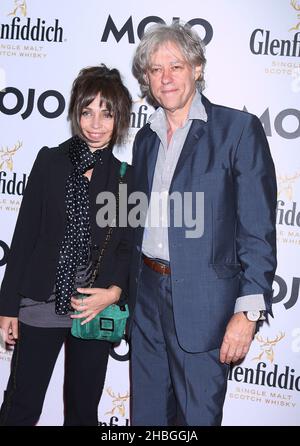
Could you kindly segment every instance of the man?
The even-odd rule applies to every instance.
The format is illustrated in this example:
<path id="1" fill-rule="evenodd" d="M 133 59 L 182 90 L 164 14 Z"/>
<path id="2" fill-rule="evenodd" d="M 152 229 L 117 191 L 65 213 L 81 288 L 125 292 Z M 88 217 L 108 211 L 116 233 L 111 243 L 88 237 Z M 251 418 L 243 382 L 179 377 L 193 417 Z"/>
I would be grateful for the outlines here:
<path id="1" fill-rule="evenodd" d="M 132 398 L 132 425 L 221 425 L 229 364 L 241 360 L 248 351 L 259 321 L 271 313 L 272 283 L 276 266 L 275 212 L 276 202 L 276 185 L 274 168 L 265 134 L 258 118 L 250 114 L 210 103 L 200 92 L 203 87 L 203 74 L 206 61 L 200 39 L 192 30 L 177 24 L 169 26 L 158 24 L 145 33 L 137 49 L 133 63 L 133 72 L 141 86 L 142 94 L 158 107 L 148 122 L 137 134 L 133 151 L 133 162 L 135 170 L 135 189 L 147 194 L 150 202 L 146 214 L 146 224 L 135 231 L 131 278 Z M 195 217 L 195 235 L 184 218 L 190 207 Z M 157 205 L 157 195 L 170 197 L 168 207 Z M 181 194 L 182 208 L 170 199 L 173 193 Z M 187 192 L 191 193 L 193 200 L 185 207 L 184 199 Z M 203 205 L 197 206 L 197 195 L 203 192 Z M 181 226 L 175 223 L 179 216 L 183 216 Z M 154 215 L 158 220 L 158 225 L 151 224 Z M 203 231 L 199 231 L 199 220 L 203 223 Z"/>

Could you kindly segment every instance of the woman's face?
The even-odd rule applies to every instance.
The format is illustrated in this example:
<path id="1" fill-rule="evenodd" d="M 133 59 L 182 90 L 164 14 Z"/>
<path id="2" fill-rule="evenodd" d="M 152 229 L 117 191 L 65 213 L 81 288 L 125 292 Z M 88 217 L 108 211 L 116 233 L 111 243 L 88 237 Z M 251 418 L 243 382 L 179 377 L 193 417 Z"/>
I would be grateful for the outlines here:
<path id="1" fill-rule="evenodd" d="M 114 125 L 114 118 L 109 112 L 106 108 L 105 102 L 100 108 L 101 97 L 99 92 L 94 100 L 86 107 L 82 111 L 80 121 L 80 125 L 82 133 L 87 140 L 88 144 L 90 148 L 95 150 L 106 146 L 110 141 L 112 136 Z"/>

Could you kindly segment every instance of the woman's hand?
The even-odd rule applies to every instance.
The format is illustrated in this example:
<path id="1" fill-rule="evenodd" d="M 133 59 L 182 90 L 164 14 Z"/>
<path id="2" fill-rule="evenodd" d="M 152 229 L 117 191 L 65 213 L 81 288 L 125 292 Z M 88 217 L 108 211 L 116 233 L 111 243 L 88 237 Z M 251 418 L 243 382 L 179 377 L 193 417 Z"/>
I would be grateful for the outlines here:
<path id="1" fill-rule="evenodd" d="M 12 317 L 0 316 L 0 328 L 2 337 L 5 343 L 12 345 L 15 345 L 18 338 L 18 318 L 16 317 Z"/>
<path id="2" fill-rule="evenodd" d="M 118 286 L 112 285 L 108 289 L 104 288 L 79 288 L 76 290 L 80 293 L 89 295 L 83 299 L 79 299 L 74 297 L 71 298 L 71 305 L 73 309 L 81 312 L 78 314 L 73 314 L 69 317 L 74 318 L 80 318 L 78 319 L 86 318 L 81 322 L 81 326 L 91 320 L 99 313 L 105 308 L 110 305 L 118 302 L 122 291 Z"/>

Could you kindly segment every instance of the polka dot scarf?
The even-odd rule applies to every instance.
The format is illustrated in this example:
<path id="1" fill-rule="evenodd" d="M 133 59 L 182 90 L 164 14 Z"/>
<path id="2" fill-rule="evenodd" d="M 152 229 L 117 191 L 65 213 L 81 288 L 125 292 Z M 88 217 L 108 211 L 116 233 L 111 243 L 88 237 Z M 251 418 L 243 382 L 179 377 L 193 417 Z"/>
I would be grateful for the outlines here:
<path id="1" fill-rule="evenodd" d="M 87 265 L 89 261 L 90 245 L 90 236 L 89 195 L 89 180 L 83 174 L 88 170 L 94 167 L 96 162 L 103 164 L 102 158 L 105 151 L 111 151 L 107 148 L 99 150 L 92 153 L 86 143 L 77 136 L 72 138 L 69 149 L 69 156 L 74 167 L 74 169 L 67 179 L 66 186 L 66 207 L 67 221 L 65 233 L 60 249 L 59 257 L 59 261 L 56 272 L 55 295 L 55 313 L 62 315 L 67 314 L 70 310 L 70 300 L 75 291 L 74 286 L 78 266 Z"/>

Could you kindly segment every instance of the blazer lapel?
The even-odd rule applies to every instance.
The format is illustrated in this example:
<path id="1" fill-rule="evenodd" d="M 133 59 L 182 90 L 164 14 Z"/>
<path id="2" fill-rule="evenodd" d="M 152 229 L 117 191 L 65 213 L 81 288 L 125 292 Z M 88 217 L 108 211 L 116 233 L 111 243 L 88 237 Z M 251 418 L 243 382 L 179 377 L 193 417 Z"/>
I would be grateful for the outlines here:
<path id="1" fill-rule="evenodd" d="M 142 156 L 138 157 L 139 160 L 136 167 L 135 172 L 138 173 L 138 180 L 139 190 L 147 194 L 149 199 L 152 187 L 152 186 L 155 167 L 159 149 L 160 141 L 156 134 L 149 129 L 148 135 L 145 135 L 141 143 L 140 150 Z"/>
<path id="2" fill-rule="evenodd" d="M 90 183 L 90 206 L 95 206 L 95 198 L 100 192 L 109 190 L 108 186 L 109 180 L 112 180 L 111 161 L 112 156 L 112 152 L 109 151 L 107 159 L 105 164 L 109 167 L 104 169 L 101 164 L 97 163 L 94 168 L 92 176 Z M 117 191 L 113 190 L 114 194 Z M 115 177 L 117 178 L 117 173 Z M 115 182 L 117 182 L 116 178 Z"/>
<path id="3" fill-rule="evenodd" d="M 155 168 L 156 163 L 160 144 L 160 140 L 159 139 L 155 133 L 153 133 L 149 139 L 147 149 L 147 162 L 148 184 L 148 196 L 150 196 L 153 180 Z"/>
<path id="4" fill-rule="evenodd" d="M 206 133 L 207 125 L 206 121 L 198 120 L 193 120 L 191 127 L 187 136 L 180 155 L 176 166 L 171 184 L 170 189 L 171 190 L 174 179 L 178 174 L 184 167 L 187 157 L 191 156 L 196 150 L 201 150 L 201 154 L 203 159 L 202 168 L 207 164 L 205 160 L 205 156 L 208 155 L 208 144 L 203 145 L 203 147 L 199 147 L 199 143 Z"/>
<path id="5" fill-rule="evenodd" d="M 118 189 L 119 168 L 119 164 L 110 151 L 107 161 L 106 159 L 106 167 L 104 167 L 99 163 L 95 166 L 90 183 L 89 198 L 91 221 L 91 232 L 93 244 L 99 245 L 100 249 L 103 245 L 107 232 L 107 228 L 101 230 L 97 223 L 96 218 L 97 213 L 102 206 L 97 200 L 99 193 L 104 192 L 109 192 L 116 196 Z"/>
<path id="6" fill-rule="evenodd" d="M 56 169 L 56 174 L 53 180 L 55 183 L 55 188 L 57 192 L 56 201 L 57 206 L 59 210 L 61 216 L 66 224 L 66 204 L 65 200 L 66 194 L 66 181 L 73 169 L 73 166 L 70 160 L 68 155 L 69 145 L 71 140 L 70 139 L 59 146 L 61 153 L 61 157 L 58 158 Z"/>

